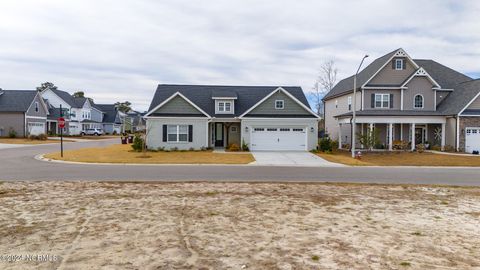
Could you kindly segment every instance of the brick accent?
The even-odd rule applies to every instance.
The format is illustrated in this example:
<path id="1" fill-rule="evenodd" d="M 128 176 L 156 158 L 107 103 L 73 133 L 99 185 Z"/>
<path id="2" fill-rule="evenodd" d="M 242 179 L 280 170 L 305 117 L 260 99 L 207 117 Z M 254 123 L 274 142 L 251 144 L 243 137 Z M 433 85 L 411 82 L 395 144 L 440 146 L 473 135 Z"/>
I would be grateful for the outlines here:
<path id="1" fill-rule="evenodd" d="M 460 117 L 460 135 L 459 150 L 461 151 L 465 151 L 465 146 L 466 134 L 465 128 L 468 127 L 480 127 L 480 117 L 470 116 L 472 117 Z"/>

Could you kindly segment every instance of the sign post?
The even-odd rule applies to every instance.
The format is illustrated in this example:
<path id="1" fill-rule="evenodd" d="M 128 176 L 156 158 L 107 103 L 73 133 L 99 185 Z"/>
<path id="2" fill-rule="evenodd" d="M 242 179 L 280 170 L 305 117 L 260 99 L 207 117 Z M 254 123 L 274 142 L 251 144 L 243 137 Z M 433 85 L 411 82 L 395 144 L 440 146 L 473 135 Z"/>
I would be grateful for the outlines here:
<path id="1" fill-rule="evenodd" d="M 63 116 L 63 110 L 61 104 L 60 106 L 60 117 L 58 119 L 58 126 L 60 129 L 61 151 L 61 157 L 63 157 L 63 130 L 65 126 L 65 120 Z"/>

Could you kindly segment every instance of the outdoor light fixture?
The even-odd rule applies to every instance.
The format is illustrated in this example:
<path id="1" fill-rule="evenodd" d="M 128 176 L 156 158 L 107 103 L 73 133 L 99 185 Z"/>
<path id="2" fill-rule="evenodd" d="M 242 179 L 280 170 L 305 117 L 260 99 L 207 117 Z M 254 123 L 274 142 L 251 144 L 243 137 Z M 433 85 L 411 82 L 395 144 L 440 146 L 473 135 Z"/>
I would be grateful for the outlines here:
<path id="1" fill-rule="evenodd" d="M 311 127 L 310 130 L 313 134 L 314 131 L 314 127 Z"/>
<path id="2" fill-rule="evenodd" d="M 249 129 L 247 125 L 245 128 L 246 133 L 247 132 L 248 132 Z"/>

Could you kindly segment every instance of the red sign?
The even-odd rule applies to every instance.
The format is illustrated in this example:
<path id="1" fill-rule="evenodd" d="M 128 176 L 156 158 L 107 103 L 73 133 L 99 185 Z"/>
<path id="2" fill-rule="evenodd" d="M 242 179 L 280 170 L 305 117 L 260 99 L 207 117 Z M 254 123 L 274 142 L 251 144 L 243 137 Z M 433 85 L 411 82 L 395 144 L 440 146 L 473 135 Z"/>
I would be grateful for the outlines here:
<path id="1" fill-rule="evenodd" d="M 61 118 L 58 118 L 58 124 L 59 128 L 64 128 L 65 126 L 65 119 L 63 117 L 59 117 Z"/>

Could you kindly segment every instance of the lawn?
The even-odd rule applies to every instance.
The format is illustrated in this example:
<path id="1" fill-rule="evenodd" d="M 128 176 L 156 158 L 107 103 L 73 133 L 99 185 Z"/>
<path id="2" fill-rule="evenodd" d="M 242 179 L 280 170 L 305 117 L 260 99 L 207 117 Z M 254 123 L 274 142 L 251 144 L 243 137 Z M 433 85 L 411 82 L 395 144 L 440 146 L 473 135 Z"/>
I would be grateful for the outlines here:
<path id="1" fill-rule="evenodd" d="M 0 269 L 230 269 L 478 269 L 480 265 L 479 249 L 480 243 L 480 188 L 404 185 L 257 183 L 111 183 L 49 181 L 45 182 L 21 182 L 4 182 L 0 187 L 0 254 L 38 254 L 55 256 L 56 260 L 44 262 L 23 260 L 16 262 L 0 261 Z"/>
<path id="2" fill-rule="evenodd" d="M 9 144 L 43 144 L 54 143 L 58 143 L 61 141 L 57 140 L 31 140 L 27 138 L 0 138 L 0 143 Z"/>
<path id="3" fill-rule="evenodd" d="M 350 152 L 344 151 L 336 151 L 332 154 L 320 153 L 316 154 L 329 161 L 354 166 L 460 166 L 473 167 L 480 166 L 480 157 L 468 156 L 460 156 L 436 154 L 424 152 L 425 153 L 411 152 L 380 152 L 362 153 L 361 160 L 353 159 Z"/>
<path id="4" fill-rule="evenodd" d="M 253 156 L 249 153 L 215 153 L 211 151 L 163 152 L 147 152 L 146 154 L 132 151 L 131 145 L 125 145 L 119 144 L 101 148 L 87 148 L 76 150 L 65 151 L 62 159 L 59 152 L 45 155 L 46 158 L 61 160 L 81 162 L 106 163 L 129 163 L 152 164 L 247 164 L 254 161 Z"/>

